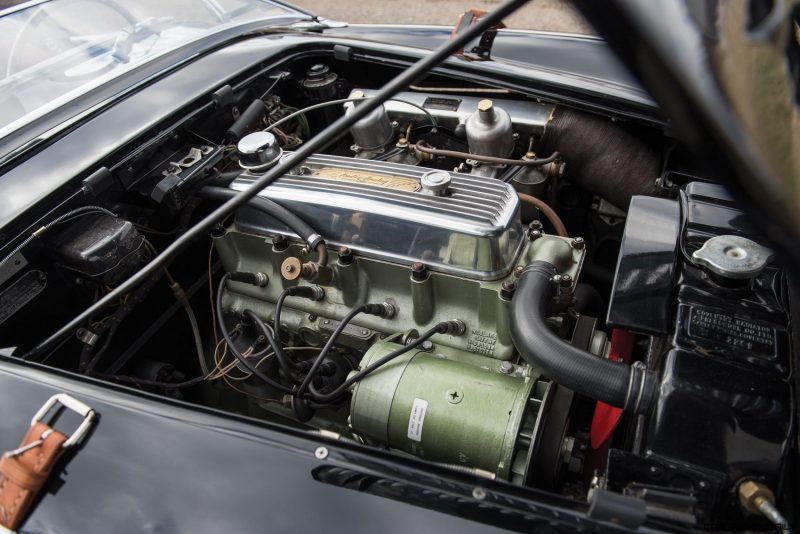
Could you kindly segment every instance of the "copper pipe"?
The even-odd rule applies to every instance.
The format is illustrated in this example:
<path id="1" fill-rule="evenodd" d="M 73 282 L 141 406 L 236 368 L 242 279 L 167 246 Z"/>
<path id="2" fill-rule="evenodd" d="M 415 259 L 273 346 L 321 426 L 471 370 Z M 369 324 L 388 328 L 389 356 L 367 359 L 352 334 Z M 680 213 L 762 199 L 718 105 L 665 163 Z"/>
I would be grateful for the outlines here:
<path id="1" fill-rule="evenodd" d="M 532 167 L 539 167 L 557 160 L 560 156 L 559 152 L 555 151 L 549 156 L 545 158 L 529 159 L 523 159 L 519 160 L 472 154 L 463 152 L 440 149 L 432 147 L 423 141 L 418 141 L 415 146 L 420 152 L 436 156 L 441 156 L 450 157 L 467 160 L 471 160 L 500 165 Z"/>
<path id="2" fill-rule="evenodd" d="M 518 193 L 520 200 L 539 209 L 553 226 L 557 234 L 562 237 L 568 237 L 567 229 L 561 219 L 551 207 L 543 201 L 533 196 L 522 193 Z"/>

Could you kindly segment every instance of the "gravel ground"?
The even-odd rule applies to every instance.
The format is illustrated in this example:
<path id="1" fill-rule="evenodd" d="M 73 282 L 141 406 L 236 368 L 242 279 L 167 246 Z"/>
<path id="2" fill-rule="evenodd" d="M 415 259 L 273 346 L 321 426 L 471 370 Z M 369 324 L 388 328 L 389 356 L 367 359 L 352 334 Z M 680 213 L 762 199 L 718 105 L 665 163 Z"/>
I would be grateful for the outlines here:
<path id="1" fill-rule="evenodd" d="M 288 1 L 327 18 L 353 23 L 429 24 L 450 26 L 454 25 L 458 15 L 468 9 L 473 8 L 489 11 L 497 5 L 501 0 L 296 0 Z M 511 28 L 516 28 L 587 34 L 593 33 L 592 29 L 572 7 L 567 0 L 534 0 L 505 20 L 506 25 Z M 17 4 L 24 0 L 0 0 L 0 9 Z"/>
<path id="2" fill-rule="evenodd" d="M 455 24 L 458 15 L 471 8 L 490 11 L 498 4 L 497 0 L 313 0 L 289 0 L 296 4 L 322 16 L 351 23 L 433 24 L 451 26 Z M 593 33 L 591 28 L 566 0 L 534 0 L 505 20 L 506 25 L 511 28 L 516 28 L 587 34 Z"/>

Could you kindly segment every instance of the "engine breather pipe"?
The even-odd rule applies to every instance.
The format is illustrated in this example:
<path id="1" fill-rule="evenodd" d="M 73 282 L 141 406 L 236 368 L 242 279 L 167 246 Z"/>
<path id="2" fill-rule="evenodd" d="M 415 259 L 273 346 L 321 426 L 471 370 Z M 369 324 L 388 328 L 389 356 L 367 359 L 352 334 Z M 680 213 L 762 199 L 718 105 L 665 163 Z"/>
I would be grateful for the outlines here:
<path id="1" fill-rule="evenodd" d="M 306 242 L 311 250 L 315 250 L 318 255 L 317 264 L 324 267 L 328 261 L 328 254 L 325 242 L 321 236 L 309 225 L 289 210 L 273 201 L 262 197 L 254 197 L 246 201 L 248 205 L 274 218 L 283 223 Z M 221 187 L 205 186 L 200 189 L 197 194 L 202 197 L 215 200 L 228 200 L 238 195 L 237 191 Z"/>

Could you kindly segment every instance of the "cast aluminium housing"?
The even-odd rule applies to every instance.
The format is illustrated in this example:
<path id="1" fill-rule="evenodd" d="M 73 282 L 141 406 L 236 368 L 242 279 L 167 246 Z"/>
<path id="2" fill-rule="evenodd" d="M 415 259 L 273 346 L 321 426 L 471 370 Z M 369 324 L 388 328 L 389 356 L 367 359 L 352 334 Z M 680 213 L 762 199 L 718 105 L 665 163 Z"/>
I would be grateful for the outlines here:
<path id="1" fill-rule="evenodd" d="M 431 269 L 472 279 L 489 280 L 501 278 L 511 272 L 524 243 L 524 233 L 518 216 L 519 200 L 513 188 L 502 182 L 453 172 L 446 196 L 435 196 L 425 193 L 420 186 L 421 177 L 431 169 L 400 164 L 315 154 L 260 192 L 260 196 L 276 201 L 298 214 L 332 245 L 346 245 L 359 254 L 406 265 L 421 260 Z M 236 223 L 241 231 L 268 235 L 277 233 L 292 235 L 287 228 L 253 209 L 245 208 L 238 213 Z M 241 191 L 249 187 L 258 176 L 246 172 L 231 184 L 231 188 Z"/>

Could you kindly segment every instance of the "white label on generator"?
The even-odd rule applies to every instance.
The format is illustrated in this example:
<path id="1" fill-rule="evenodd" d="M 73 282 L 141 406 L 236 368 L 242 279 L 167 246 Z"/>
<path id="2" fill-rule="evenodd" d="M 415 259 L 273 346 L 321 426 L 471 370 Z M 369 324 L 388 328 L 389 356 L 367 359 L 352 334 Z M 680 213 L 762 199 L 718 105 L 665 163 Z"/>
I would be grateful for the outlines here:
<path id="1" fill-rule="evenodd" d="M 416 398 L 415 399 L 412 406 L 408 424 L 407 435 L 408 438 L 415 441 L 420 442 L 421 439 L 424 421 L 428 405 L 428 402 L 422 399 Z"/>

